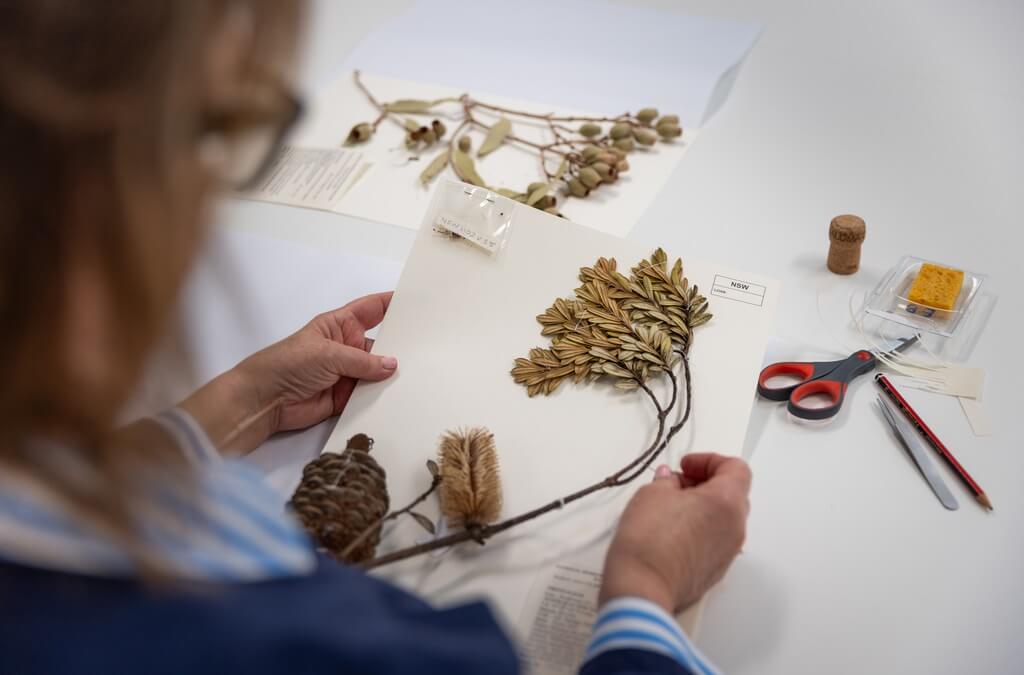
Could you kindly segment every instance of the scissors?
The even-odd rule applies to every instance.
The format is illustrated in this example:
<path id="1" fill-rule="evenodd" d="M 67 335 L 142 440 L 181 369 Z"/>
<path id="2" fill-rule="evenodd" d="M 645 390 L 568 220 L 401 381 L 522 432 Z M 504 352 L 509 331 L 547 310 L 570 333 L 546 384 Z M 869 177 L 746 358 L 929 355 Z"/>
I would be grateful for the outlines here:
<path id="1" fill-rule="evenodd" d="M 775 401 L 788 401 L 787 410 L 795 417 L 806 420 L 823 420 L 835 416 L 840 410 L 849 384 L 857 377 L 874 369 L 878 362 L 875 351 L 859 350 L 844 359 L 830 362 L 777 362 L 766 367 L 761 371 L 758 381 L 758 393 L 764 398 Z M 919 334 L 885 346 L 879 353 L 888 354 L 901 352 L 919 340 Z M 823 407 L 802 406 L 800 402 L 815 394 L 826 396 L 831 403 Z M 779 376 L 795 376 L 801 378 L 798 382 L 778 387 L 772 387 L 767 384 L 768 380 Z"/>

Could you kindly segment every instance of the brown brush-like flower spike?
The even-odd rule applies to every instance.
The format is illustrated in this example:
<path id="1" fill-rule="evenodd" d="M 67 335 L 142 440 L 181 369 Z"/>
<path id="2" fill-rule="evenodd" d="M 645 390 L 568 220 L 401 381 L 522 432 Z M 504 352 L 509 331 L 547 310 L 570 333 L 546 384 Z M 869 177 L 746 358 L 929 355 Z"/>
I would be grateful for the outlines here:
<path id="1" fill-rule="evenodd" d="M 489 524 L 499 520 L 502 504 L 502 494 L 498 461 L 493 434 L 485 428 L 478 427 L 467 430 L 448 431 L 442 438 L 439 449 L 441 483 L 439 490 L 441 510 L 451 526 L 467 528 Z"/>

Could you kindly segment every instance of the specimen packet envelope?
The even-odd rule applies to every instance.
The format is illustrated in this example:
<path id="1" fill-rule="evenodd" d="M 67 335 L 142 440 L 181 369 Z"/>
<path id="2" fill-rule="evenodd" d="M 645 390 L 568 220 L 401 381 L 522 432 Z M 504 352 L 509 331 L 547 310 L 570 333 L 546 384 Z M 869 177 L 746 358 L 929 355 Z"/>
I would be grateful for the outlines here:
<path id="1" fill-rule="evenodd" d="M 484 426 L 493 432 L 500 462 L 504 498 L 503 519 L 555 500 L 612 474 L 647 448 L 657 431 L 657 417 L 643 392 L 624 392 L 607 383 L 563 384 L 553 395 L 531 397 L 509 375 L 515 359 L 548 342 L 535 318 L 560 297 L 572 297 L 580 267 L 592 265 L 599 257 L 615 258 L 623 273 L 652 254 L 651 246 L 620 239 L 497 196 L 513 213 L 503 246 L 493 255 L 459 238 L 435 231 L 443 191 L 473 189 L 452 181 L 440 184 L 409 256 L 372 351 L 398 357 L 398 372 L 385 382 L 358 384 L 324 451 L 342 452 L 349 437 L 362 432 L 376 440 L 371 453 L 385 470 L 392 509 L 408 504 L 431 484 L 425 461 L 436 458 L 439 436 L 448 429 Z M 654 475 L 651 470 L 628 486 L 601 490 L 577 502 L 495 536 L 482 546 L 468 541 L 441 555 L 424 555 L 379 568 L 374 572 L 440 604 L 486 597 L 501 621 L 523 641 L 531 627 L 517 625 L 536 576 L 560 561 L 585 556 L 597 572 L 619 515 L 631 494 Z M 681 256 L 685 275 L 708 297 L 712 321 L 695 329 L 690 355 L 694 406 L 690 420 L 658 461 L 677 466 L 681 456 L 692 449 L 740 455 L 754 396 L 754 387 L 776 308 L 778 285 L 775 281 L 700 260 L 687 250 L 668 250 L 670 261 Z M 377 555 L 424 541 L 429 535 L 409 517 L 385 525 Z M 416 509 L 436 521 L 439 511 L 435 496 Z M 664 378 L 660 378 L 654 393 L 665 396 Z"/>

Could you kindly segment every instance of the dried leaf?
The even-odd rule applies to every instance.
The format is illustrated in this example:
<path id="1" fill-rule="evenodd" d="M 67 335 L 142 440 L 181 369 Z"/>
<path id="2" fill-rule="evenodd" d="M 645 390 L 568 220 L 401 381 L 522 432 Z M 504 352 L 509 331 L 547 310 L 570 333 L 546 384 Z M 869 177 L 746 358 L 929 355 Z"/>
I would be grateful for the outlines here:
<path id="1" fill-rule="evenodd" d="M 451 149 L 451 158 L 453 167 L 459 178 L 465 182 L 481 187 L 486 187 L 486 183 L 476 171 L 475 164 L 472 158 L 466 153 L 456 147 Z"/>
<path id="2" fill-rule="evenodd" d="M 495 150 L 500 146 L 511 131 L 511 122 L 506 118 L 499 118 L 490 129 L 484 141 L 478 150 L 477 157 L 483 157 Z"/>
<path id="3" fill-rule="evenodd" d="M 561 162 L 556 170 L 552 175 L 551 180 L 556 181 L 560 179 L 565 173 L 569 166 L 569 162 L 568 158 L 563 158 Z"/>
<path id="4" fill-rule="evenodd" d="M 435 524 L 426 516 L 417 512 L 409 512 L 409 515 L 412 516 L 421 527 L 432 535 L 436 534 Z"/>
<path id="5" fill-rule="evenodd" d="M 525 203 L 530 206 L 532 206 L 545 196 L 551 192 L 551 186 L 548 184 L 544 184 L 530 193 Z"/>
<path id="6" fill-rule="evenodd" d="M 526 197 L 525 193 L 520 192 L 513 190 L 505 188 L 495 188 L 494 191 L 508 198 L 519 201 Z"/>
<path id="7" fill-rule="evenodd" d="M 425 186 L 437 175 L 445 168 L 449 161 L 450 149 L 445 149 L 435 157 L 425 169 L 420 173 L 420 183 Z"/>
<path id="8" fill-rule="evenodd" d="M 404 118 L 403 123 L 407 131 L 414 132 L 418 131 L 423 125 L 415 119 L 409 118 Z"/>
<path id="9" fill-rule="evenodd" d="M 432 101 L 413 99 L 401 99 L 392 102 L 384 103 L 383 106 L 388 112 L 397 113 L 410 113 L 427 112 L 440 101 Z"/>

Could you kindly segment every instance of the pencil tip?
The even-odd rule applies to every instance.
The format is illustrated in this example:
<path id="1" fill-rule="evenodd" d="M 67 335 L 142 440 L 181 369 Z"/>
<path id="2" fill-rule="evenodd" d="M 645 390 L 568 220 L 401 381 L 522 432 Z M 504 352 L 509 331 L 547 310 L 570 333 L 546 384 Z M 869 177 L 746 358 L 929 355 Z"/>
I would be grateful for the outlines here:
<path id="1" fill-rule="evenodd" d="M 991 502 L 985 493 L 979 493 L 976 498 L 978 502 L 988 510 L 995 510 Z"/>

